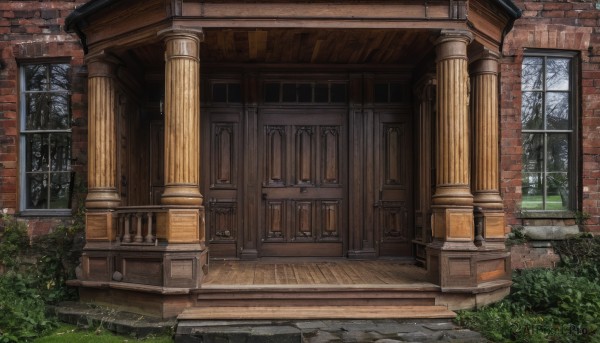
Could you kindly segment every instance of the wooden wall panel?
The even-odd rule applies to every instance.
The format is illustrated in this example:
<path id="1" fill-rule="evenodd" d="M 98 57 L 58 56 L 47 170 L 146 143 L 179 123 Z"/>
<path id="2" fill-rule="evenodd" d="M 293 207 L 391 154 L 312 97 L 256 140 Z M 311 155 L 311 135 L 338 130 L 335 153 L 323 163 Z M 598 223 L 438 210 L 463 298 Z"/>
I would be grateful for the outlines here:
<path id="1" fill-rule="evenodd" d="M 339 137 L 340 139 L 340 127 L 336 126 L 326 126 L 321 128 L 321 147 L 322 155 L 321 159 L 322 169 L 322 175 L 321 184 L 340 184 L 340 161 L 339 159 L 341 155 Z"/>
<path id="2" fill-rule="evenodd" d="M 265 184 L 272 185 L 281 185 L 286 183 L 286 131 L 284 126 L 276 125 L 266 127 L 266 147 L 264 147 L 266 154 L 265 162 L 266 162 Z"/>

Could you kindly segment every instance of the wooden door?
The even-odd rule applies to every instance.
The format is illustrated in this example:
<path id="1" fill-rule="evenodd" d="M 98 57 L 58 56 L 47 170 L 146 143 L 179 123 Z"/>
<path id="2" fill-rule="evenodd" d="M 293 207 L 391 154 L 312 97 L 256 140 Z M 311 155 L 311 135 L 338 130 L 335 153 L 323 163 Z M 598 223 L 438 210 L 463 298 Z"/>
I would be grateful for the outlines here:
<path id="1" fill-rule="evenodd" d="M 262 110 L 259 114 L 259 135 L 258 144 L 259 174 L 262 180 L 261 191 L 261 211 L 259 219 L 260 256 L 343 256 L 345 249 L 344 240 L 347 234 L 346 172 L 347 168 L 346 147 L 346 110 L 304 109 L 300 110 Z"/>
<path id="2" fill-rule="evenodd" d="M 374 148 L 375 162 L 374 171 L 377 194 L 375 216 L 376 238 L 379 243 L 379 256 L 397 256 L 408 257 L 412 256 L 412 227 L 413 215 L 411 173 L 413 166 L 410 158 L 412 150 L 411 125 L 409 113 L 397 110 L 376 112 L 375 117 Z"/>

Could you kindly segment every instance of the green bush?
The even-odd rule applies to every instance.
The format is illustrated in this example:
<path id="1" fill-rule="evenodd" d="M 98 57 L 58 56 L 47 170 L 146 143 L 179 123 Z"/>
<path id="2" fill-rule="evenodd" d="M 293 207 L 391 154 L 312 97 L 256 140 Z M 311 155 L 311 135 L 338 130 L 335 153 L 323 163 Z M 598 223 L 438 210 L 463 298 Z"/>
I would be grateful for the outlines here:
<path id="1" fill-rule="evenodd" d="M 55 322 L 45 314 L 46 305 L 69 299 L 73 299 L 77 296 L 75 291 L 66 286 L 65 281 L 74 277 L 74 270 L 80 256 L 83 243 L 82 234 L 83 230 L 82 215 L 76 216 L 74 224 L 67 227 L 59 227 L 49 234 L 30 241 L 26 226 L 11 216 L 6 215 L 2 217 L 2 232 L 0 236 L 0 262 L 4 267 L 4 272 L 0 277 L 0 342 L 28 342 L 55 327 Z"/>
<path id="2" fill-rule="evenodd" d="M 460 325 L 479 331 L 492 341 L 503 342 L 600 342 L 600 237 L 581 237 L 570 239 L 556 244 L 555 248 L 561 259 L 560 265 L 555 269 L 537 269 L 520 271 L 513 274 L 513 284 L 510 295 L 504 300 L 476 311 L 461 311 L 456 318 Z"/>
<path id="3" fill-rule="evenodd" d="M 0 342 L 27 342 L 47 332 L 51 329 L 55 327 L 55 322 L 46 317 L 44 301 L 37 289 L 32 287 L 35 283 L 35 279 L 13 271 L 9 271 L 0 277 Z"/>

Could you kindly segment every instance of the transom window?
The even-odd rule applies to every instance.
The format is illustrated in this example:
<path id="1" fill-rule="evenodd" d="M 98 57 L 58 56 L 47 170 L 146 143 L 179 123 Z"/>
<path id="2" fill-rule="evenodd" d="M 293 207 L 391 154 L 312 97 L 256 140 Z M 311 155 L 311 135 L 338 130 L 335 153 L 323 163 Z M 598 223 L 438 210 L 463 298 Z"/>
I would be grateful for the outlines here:
<path id="1" fill-rule="evenodd" d="M 526 210 L 571 210 L 574 181 L 574 84 L 574 55 L 556 54 L 529 54 L 523 58 L 521 79 L 522 99 L 521 113 L 522 125 L 523 168 L 522 179 L 522 208 Z"/>
<path id="2" fill-rule="evenodd" d="M 61 63 L 43 63 L 21 65 L 20 101 L 21 107 L 21 174 L 22 178 L 21 187 L 22 191 L 21 202 L 22 209 L 43 210 L 66 209 L 70 207 L 70 197 L 72 190 L 71 159 L 70 65 Z"/>

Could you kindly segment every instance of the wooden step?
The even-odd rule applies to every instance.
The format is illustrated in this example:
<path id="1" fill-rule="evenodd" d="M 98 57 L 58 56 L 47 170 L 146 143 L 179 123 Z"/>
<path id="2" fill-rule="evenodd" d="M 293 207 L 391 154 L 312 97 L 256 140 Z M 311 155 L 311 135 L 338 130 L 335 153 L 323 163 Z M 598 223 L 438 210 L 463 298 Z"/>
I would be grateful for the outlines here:
<path id="1" fill-rule="evenodd" d="M 419 289 L 367 288 L 307 288 L 265 287 L 263 288 L 231 289 L 201 289 L 196 291 L 196 305 L 202 307 L 217 306 L 215 307 L 234 306 L 256 307 L 265 306 L 346 306 L 350 305 L 363 306 L 420 306 L 435 305 L 435 298 L 440 290 L 426 289 L 428 290 Z"/>
<path id="2" fill-rule="evenodd" d="M 270 306 L 248 307 L 189 307 L 178 316 L 178 320 L 305 320 L 328 319 L 428 319 L 453 318 L 457 315 L 443 306 Z"/>

